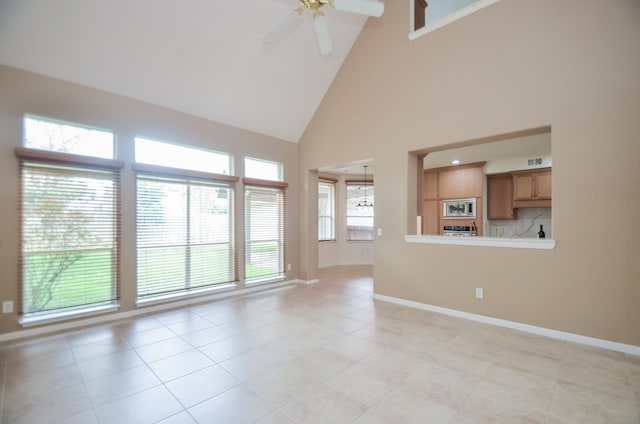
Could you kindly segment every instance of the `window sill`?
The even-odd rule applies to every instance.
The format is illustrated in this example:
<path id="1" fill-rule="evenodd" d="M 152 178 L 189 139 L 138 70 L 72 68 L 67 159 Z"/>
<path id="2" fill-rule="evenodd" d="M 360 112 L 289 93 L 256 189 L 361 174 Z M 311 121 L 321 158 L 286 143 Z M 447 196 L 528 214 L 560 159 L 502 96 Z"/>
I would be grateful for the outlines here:
<path id="1" fill-rule="evenodd" d="M 554 250 L 556 242 L 552 239 L 533 239 L 527 238 L 517 239 L 511 238 L 473 237 L 459 237 L 432 235 L 405 235 L 405 242 L 410 243 L 437 244 L 442 245 L 458 245 L 471 246 L 492 247 L 515 248 L 527 249 L 550 250 Z"/>
<path id="2" fill-rule="evenodd" d="M 22 327 L 28 327 L 64 321 L 117 311 L 119 309 L 119 305 L 114 303 L 115 304 L 110 304 L 67 311 L 50 313 L 34 316 L 24 316 L 19 319 L 18 322 Z"/>
<path id="3" fill-rule="evenodd" d="M 136 300 L 136 306 L 147 306 L 189 298 L 196 297 L 208 294 L 235 289 L 238 286 L 234 283 L 225 283 L 227 284 L 222 284 L 212 287 L 190 290 L 191 291 L 151 296 Z"/>
<path id="4" fill-rule="evenodd" d="M 285 280 L 285 276 L 283 275 L 279 275 L 279 276 L 260 279 L 250 280 L 245 281 L 245 286 L 249 287 L 252 286 L 256 286 L 260 285 L 273 283 L 280 282 Z"/>

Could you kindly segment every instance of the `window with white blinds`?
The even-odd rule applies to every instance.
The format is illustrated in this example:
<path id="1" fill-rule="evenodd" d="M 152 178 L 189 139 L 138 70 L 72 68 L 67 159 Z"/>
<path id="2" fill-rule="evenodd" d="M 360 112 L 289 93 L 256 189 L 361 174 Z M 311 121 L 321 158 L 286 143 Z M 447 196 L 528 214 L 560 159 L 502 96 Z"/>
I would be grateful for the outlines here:
<path id="1" fill-rule="evenodd" d="M 24 145 L 31 148 L 18 148 L 16 154 L 20 160 L 21 185 L 20 189 L 21 237 L 19 260 L 20 266 L 20 312 L 24 321 L 45 319 L 66 314 L 80 313 L 115 304 L 119 298 L 120 228 L 120 169 L 123 163 L 112 160 L 114 135 L 110 132 L 46 119 L 26 116 L 24 120 L 25 130 Z"/>
<path id="2" fill-rule="evenodd" d="M 160 141 L 135 137 L 136 203 L 136 280 L 137 302 L 143 302 L 196 293 L 233 284 L 238 278 L 234 231 L 234 183 L 240 179 L 229 175 L 233 157 L 229 154 Z"/>
<path id="3" fill-rule="evenodd" d="M 335 240 L 335 190 L 336 182 L 332 180 L 320 180 L 318 183 L 318 241 L 328 241 Z"/>
<path id="4" fill-rule="evenodd" d="M 136 211 L 137 243 L 137 299 L 141 300 L 174 294 L 187 293 L 237 281 L 237 273 L 233 218 L 233 187 L 230 183 L 139 173 L 137 177 L 137 207 Z"/>
<path id="5" fill-rule="evenodd" d="M 245 179 L 245 279 L 248 284 L 284 278 L 284 260 L 285 256 L 284 247 L 284 225 L 285 193 L 286 183 Z"/>

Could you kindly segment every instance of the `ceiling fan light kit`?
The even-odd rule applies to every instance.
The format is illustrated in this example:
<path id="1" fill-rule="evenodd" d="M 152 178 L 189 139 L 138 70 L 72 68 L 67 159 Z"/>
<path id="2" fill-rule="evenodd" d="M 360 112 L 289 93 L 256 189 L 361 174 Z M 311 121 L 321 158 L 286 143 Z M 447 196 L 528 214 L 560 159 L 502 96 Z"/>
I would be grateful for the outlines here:
<path id="1" fill-rule="evenodd" d="M 283 36 L 295 22 L 297 18 L 303 15 L 306 8 L 313 12 L 313 24 L 316 37 L 320 50 L 322 54 L 327 54 L 333 51 L 333 45 L 326 20 L 324 14 L 320 8 L 326 5 L 337 10 L 369 16 L 380 17 L 384 11 L 384 4 L 380 2 L 371 0 L 298 0 L 298 6 L 294 9 L 262 37 L 263 44 L 268 44 Z"/>

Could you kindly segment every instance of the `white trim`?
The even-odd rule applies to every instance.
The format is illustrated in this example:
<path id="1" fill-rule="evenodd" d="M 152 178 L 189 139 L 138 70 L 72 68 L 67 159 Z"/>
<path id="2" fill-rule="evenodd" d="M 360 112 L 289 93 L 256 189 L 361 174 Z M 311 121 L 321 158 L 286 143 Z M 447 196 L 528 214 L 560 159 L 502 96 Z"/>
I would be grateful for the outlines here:
<path id="1" fill-rule="evenodd" d="M 206 303 L 208 301 L 217 300 L 247 294 L 254 292 L 263 291 L 295 284 L 303 280 L 295 279 L 272 284 L 230 291 L 202 297 L 187 299 L 181 301 L 168 303 L 159 304 L 154 306 L 142 307 L 134 310 L 106 315 L 96 316 L 90 318 L 79 320 L 60 323 L 31 329 L 0 334 L 0 342 L 8 341 L 52 333 L 99 324 L 105 324 L 114 321 L 126 319 L 142 315 L 194 304 Z"/>
<path id="2" fill-rule="evenodd" d="M 510 238 L 474 237 L 460 237 L 450 236 L 428 235 L 405 235 L 405 242 L 410 243 L 437 244 L 442 245 L 458 245 L 473 246 L 494 247 L 515 248 L 530 249 L 553 250 L 556 244 L 555 240 L 551 239 Z"/>
<path id="3" fill-rule="evenodd" d="M 64 311 L 58 312 L 54 312 L 38 315 L 24 316 L 18 319 L 18 323 L 23 327 L 30 327 L 64 321 L 113 312 L 119 310 L 119 305 L 115 303 L 110 303 L 110 304 Z"/>
<path id="4" fill-rule="evenodd" d="M 300 280 L 296 281 L 300 284 L 303 284 L 308 285 L 315 284 L 319 283 L 319 279 L 314 279 L 312 280 Z"/>
<path id="5" fill-rule="evenodd" d="M 227 283 L 214 286 L 187 291 L 153 296 L 146 298 L 138 299 L 136 302 L 136 306 L 141 307 L 157 304 L 170 302 L 174 302 L 178 300 L 189 298 L 195 298 L 202 299 L 202 294 L 211 294 L 215 292 L 220 293 L 226 291 L 231 291 L 237 287 L 237 283 Z"/>
<path id="6" fill-rule="evenodd" d="M 416 31 L 412 31 L 408 35 L 409 40 L 412 41 L 430 32 L 440 28 L 466 16 L 467 16 L 481 9 L 491 5 L 499 1 L 500 0 L 480 0 L 454 12 L 440 19 L 435 22 Z M 410 0 L 410 16 L 413 17 L 412 13 L 414 9 L 413 0 Z M 414 21 L 412 18 L 410 24 L 410 28 L 413 29 Z"/>
<path id="7" fill-rule="evenodd" d="M 245 280 L 245 286 L 247 287 L 251 286 L 255 286 L 274 283 L 286 280 L 283 274 L 274 277 L 260 278 L 259 279 Z"/>
<path id="8" fill-rule="evenodd" d="M 374 294 L 373 299 L 393 303 L 418 309 L 442 314 L 470 320 L 492 325 L 513 329 L 529 333 L 567 341 L 611 350 L 633 355 L 640 356 L 640 346 L 630 345 L 586 336 L 549 329 L 511 321 L 480 315 L 465 312 L 407 300 L 378 294 Z"/>

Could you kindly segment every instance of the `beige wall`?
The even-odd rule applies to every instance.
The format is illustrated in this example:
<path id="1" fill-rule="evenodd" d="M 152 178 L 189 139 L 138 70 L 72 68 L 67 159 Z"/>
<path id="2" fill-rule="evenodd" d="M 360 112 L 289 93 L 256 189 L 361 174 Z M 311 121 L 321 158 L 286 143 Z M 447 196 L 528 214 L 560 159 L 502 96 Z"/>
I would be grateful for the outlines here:
<path id="1" fill-rule="evenodd" d="M 616 0 L 605 4 L 595 0 L 504 0 L 411 42 L 407 40 L 409 1 L 387 1 L 383 18 L 370 19 L 314 117 L 300 144 L 300 173 L 303 182 L 310 170 L 374 157 L 376 173 L 376 226 L 384 230 L 375 243 L 375 292 L 384 295 L 634 345 L 640 345 L 640 188 L 640 141 L 640 1 Z M 553 225 L 556 248 L 551 251 L 414 244 L 405 243 L 404 236 L 415 228 L 415 165 L 408 152 L 549 125 L 551 129 L 553 165 Z M 301 233 L 300 241 L 313 256 L 314 238 Z M 474 299 L 474 287 L 484 287 L 485 299 Z M 300 210 L 309 210 L 308 196 L 302 193 Z M 314 276 L 314 268 L 303 269 L 305 275 Z"/>
<path id="2" fill-rule="evenodd" d="M 286 227 L 286 262 L 293 264 L 293 270 L 286 276 L 291 279 L 297 278 L 298 250 L 298 234 L 296 226 L 298 220 L 297 145 L 125 98 L 100 91 L 0 66 L 0 300 L 13 300 L 18 304 L 18 247 L 19 243 L 18 220 L 18 163 L 13 150 L 22 144 L 22 116 L 27 113 L 113 130 L 117 134 L 117 158 L 126 162 L 122 177 L 122 296 L 120 313 L 135 309 L 135 207 L 134 176 L 131 166 L 134 157 L 133 138 L 138 135 L 227 152 L 234 155 L 235 174 L 242 177 L 244 155 L 282 162 L 284 166 L 284 176 L 289 185 L 287 192 Z M 237 183 L 236 207 L 237 245 L 239 252 L 243 251 L 242 183 Z M 20 330 L 16 314 L 0 314 L 0 333 Z M 240 255 L 240 265 L 244 264 Z"/>

